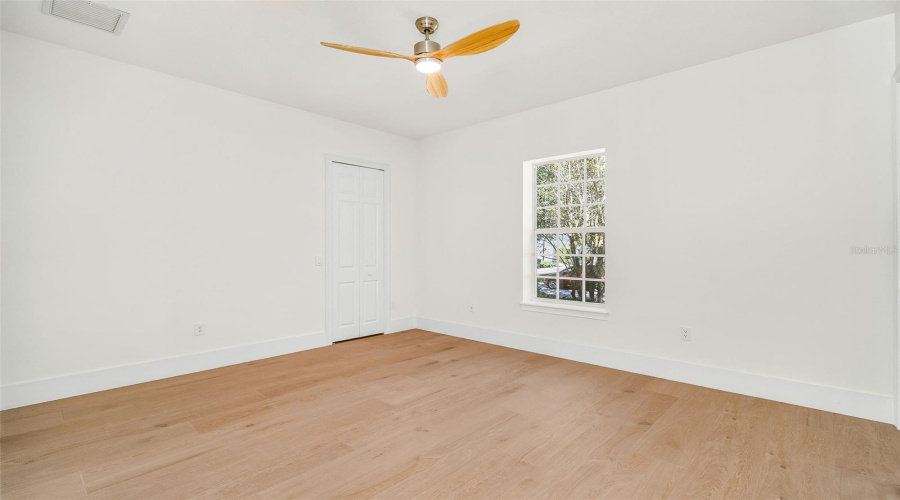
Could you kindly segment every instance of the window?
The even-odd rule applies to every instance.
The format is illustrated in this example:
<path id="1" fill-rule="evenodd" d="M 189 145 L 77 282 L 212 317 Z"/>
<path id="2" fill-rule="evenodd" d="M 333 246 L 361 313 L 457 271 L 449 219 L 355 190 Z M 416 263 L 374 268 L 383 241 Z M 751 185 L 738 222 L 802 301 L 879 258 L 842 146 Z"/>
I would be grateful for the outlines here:
<path id="1" fill-rule="evenodd" d="M 606 158 L 603 149 L 562 157 L 526 162 L 526 176 L 530 202 L 530 227 L 527 233 L 530 259 L 523 305 L 552 307 L 585 312 L 602 312 L 606 299 Z"/>

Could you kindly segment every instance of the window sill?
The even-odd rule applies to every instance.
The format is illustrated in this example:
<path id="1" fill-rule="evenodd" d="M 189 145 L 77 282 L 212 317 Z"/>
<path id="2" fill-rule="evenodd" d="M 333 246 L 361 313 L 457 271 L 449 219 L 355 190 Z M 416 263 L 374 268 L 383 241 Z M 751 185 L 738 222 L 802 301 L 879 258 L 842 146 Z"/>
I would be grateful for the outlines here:
<path id="1" fill-rule="evenodd" d="M 607 320 L 609 314 L 607 310 L 603 308 L 587 306 L 581 306 L 534 301 L 521 301 L 520 308 L 525 311 L 561 315 L 601 320 Z"/>

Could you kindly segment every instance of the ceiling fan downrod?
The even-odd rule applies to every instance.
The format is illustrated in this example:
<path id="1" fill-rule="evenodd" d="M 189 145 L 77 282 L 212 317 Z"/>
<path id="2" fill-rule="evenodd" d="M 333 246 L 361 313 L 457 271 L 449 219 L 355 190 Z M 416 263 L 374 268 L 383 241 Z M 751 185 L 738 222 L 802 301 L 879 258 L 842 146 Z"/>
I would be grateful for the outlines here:
<path id="1" fill-rule="evenodd" d="M 438 51 L 442 47 L 437 42 L 430 40 L 430 35 L 434 34 L 437 30 L 439 25 L 438 20 L 432 17 L 425 16 L 419 18 L 414 22 L 419 32 L 425 36 L 425 40 L 416 43 L 414 47 L 414 53 L 416 55 Z"/>

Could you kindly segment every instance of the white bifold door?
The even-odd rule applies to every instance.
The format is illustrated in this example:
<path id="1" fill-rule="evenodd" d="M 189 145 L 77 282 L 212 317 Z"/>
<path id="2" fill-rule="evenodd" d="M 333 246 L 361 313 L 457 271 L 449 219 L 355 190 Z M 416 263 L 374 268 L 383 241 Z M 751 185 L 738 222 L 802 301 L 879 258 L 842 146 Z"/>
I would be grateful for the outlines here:
<path id="1" fill-rule="evenodd" d="M 384 208 L 383 183 L 384 171 L 336 162 L 332 162 L 332 204 L 331 208 L 332 226 L 332 274 L 331 321 L 333 342 L 385 332 L 384 301 L 384 247 L 383 234 Z"/>

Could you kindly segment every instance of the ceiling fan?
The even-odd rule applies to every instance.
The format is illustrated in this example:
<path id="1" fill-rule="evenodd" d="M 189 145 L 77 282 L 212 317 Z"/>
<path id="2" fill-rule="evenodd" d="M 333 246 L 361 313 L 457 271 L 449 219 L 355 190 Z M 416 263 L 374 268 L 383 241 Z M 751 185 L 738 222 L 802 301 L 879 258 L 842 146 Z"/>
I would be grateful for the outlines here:
<path id="1" fill-rule="evenodd" d="M 492 26 L 469 35 L 443 48 L 429 37 L 437 31 L 438 22 L 435 18 L 426 16 L 416 20 L 415 26 L 426 38 L 414 45 L 414 55 L 408 56 L 385 51 L 324 42 L 320 42 L 324 46 L 367 55 L 408 60 L 414 63 L 417 70 L 427 75 L 426 88 L 432 96 L 441 98 L 448 96 L 448 87 L 446 81 L 440 72 L 441 64 L 450 57 L 474 55 L 493 49 L 502 44 L 518 31 L 520 24 L 518 20 L 512 20 Z"/>

